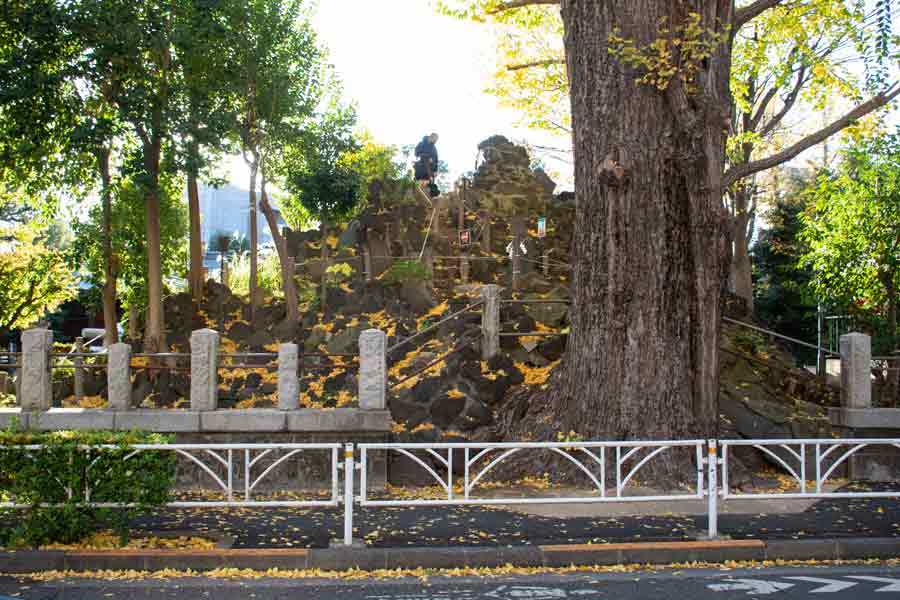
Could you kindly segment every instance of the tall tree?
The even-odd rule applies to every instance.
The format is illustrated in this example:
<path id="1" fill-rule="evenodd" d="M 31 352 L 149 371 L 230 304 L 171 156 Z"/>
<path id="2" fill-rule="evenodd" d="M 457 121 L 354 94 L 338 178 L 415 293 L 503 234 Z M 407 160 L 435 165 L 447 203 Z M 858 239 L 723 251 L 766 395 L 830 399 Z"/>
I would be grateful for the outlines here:
<path id="1" fill-rule="evenodd" d="M 178 13 L 179 25 L 174 43 L 181 59 L 186 99 L 186 117 L 177 136 L 181 166 L 186 176 L 186 190 L 189 212 L 189 268 L 188 280 L 195 302 L 199 302 L 203 294 L 203 261 L 199 191 L 199 180 L 204 169 L 213 166 L 221 153 L 235 149 L 228 143 L 233 121 L 231 115 L 235 100 L 229 93 L 230 59 L 239 36 L 227 27 L 230 4 L 224 1 L 211 3 L 204 0 L 189 0 Z"/>
<path id="2" fill-rule="evenodd" d="M 147 311 L 144 335 L 144 348 L 148 353 L 166 350 L 163 300 L 163 276 L 160 229 L 160 200 L 164 150 L 171 145 L 173 133 L 184 120 L 184 101 L 183 71 L 178 61 L 180 54 L 173 51 L 181 23 L 175 16 L 182 7 L 179 0 L 151 0 L 137 4 L 116 0 L 84 0 L 71 6 L 78 18 L 75 26 L 84 50 L 84 60 L 89 81 L 102 91 L 103 99 L 116 110 L 119 118 L 128 125 L 139 142 L 141 158 L 135 180 L 144 192 L 147 255 Z"/>
<path id="3" fill-rule="evenodd" d="M 104 212 L 108 215 L 111 190 L 110 159 L 116 139 L 121 136 L 121 128 L 114 112 L 104 100 L 101 88 L 83 55 L 85 40 L 77 34 L 79 19 L 74 7 L 47 0 L 12 4 L 3 14 L 2 27 L 5 34 L 0 45 L 0 89 L 4 90 L 0 103 L 0 179 L 23 190 L 32 197 L 39 197 L 45 211 L 55 206 L 54 195 L 64 194 L 81 200 L 98 187 Z M 103 311 L 107 345 L 117 342 L 116 283 L 116 262 L 110 242 L 111 237 L 108 220 L 100 234 L 104 242 Z"/>
<path id="4" fill-rule="evenodd" d="M 838 305 L 857 304 L 883 317 L 885 325 L 884 334 L 878 337 L 883 352 L 897 350 L 898 306 L 900 302 L 900 132 L 855 143 L 844 152 L 844 159 L 836 172 L 823 174 L 815 191 L 815 208 L 806 214 L 803 238 L 810 247 L 805 261 L 815 272 L 814 285 L 820 296 Z M 893 370 L 888 392 L 892 404 L 897 400 L 898 372 Z"/>
<path id="5" fill-rule="evenodd" d="M 733 0 L 561 0 L 572 111 L 576 189 L 576 219 L 570 337 L 560 374 L 547 392 L 558 427 L 591 436 L 676 438 L 713 435 L 716 431 L 722 290 L 730 263 L 729 216 L 722 203 L 725 190 L 736 181 L 785 162 L 897 96 L 900 90 L 891 87 L 836 121 L 779 152 L 726 170 L 726 144 L 732 120 L 731 68 L 734 33 L 778 5 L 798 5 L 790 0 L 758 0 L 736 10 Z M 529 5 L 550 4 L 550 0 L 486 0 L 479 4 L 487 11 L 521 10 Z"/>
<path id="6" fill-rule="evenodd" d="M 890 0 L 870 2 L 848 2 L 844 0 L 780 0 L 772 3 L 746 2 L 745 18 L 734 28 L 731 79 L 734 104 L 726 167 L 738 166 L 766 156 L 801 139 L 816 128 L 792 122 L 791 115 L 830 103 L 851 102 L 872 111 L 880 107 L 864 101 L 864 86 L 858 82 L 851 63 L 867 61 L 867 87 L 883 85 L 886 74 L 878 60 L 886 60 L 890 47 Z M 498 28 L 497 43 L 500 63 L 490 92 L 522 114 L 525 125 L 557 133 L 570 131 L 571 116 L 566 99 L 569 84 L 559 34 L 563 27 L 556 0 L 437 0 L 437 7 L 445 13 L 458 17 L 490 22 Z M 757 198 L 754 177 L 738 177 L 725 188 L 725 201 L 730 213 L 733 247 L 730 283 L 732 291 L 753 305 L 749 248 L 755 222 Z"/>
<path id="7" fill-rule="evenodd" d="M 249 210 L 250 226 L 250 295 L 251 319 L 259 302 L 258 282 L 257 181 L 262 174 L 262 184 L 268 184 L 276 154 L 298 136 L 304 122 L 314 111 L 320 99 L 320 78 L 323 71 L 321 51 L 310 23 L 309 5 L 303 0 L 276 2 L 269 0 L 251 0 L 237 3 L 230 19 L 231 32 L 241 41 L 237 46 L 232 67 L 233 93 L 238 97 L 235 129 L 239 139 L 244 159 L 250 170 Z M 271 231 L 282 266 L 286 302 L 291 320 L 299 316 L 294 278 L 294 266 L 289 264 L 285 245 L 266 191 L 262 188 L 260 205 Z"/>
<path id="8" fill-rule="evenodd" d="M 326 108 L 316 120 L 308 125 L 298 143 L 285 149 L 278 167 L 284 178 L 286 189 L 292 193 L 288 203 L 299 203 L 305 212 L 319 221 L 321 233 L 321 249 L 323 262 L 327 255 L 327 229 L 350 214 L 363 198 L 363 176 L 349 164 L 350 153 L 358 148 L 353 132 L 357 117 L 354 107 L 341 105 L 338 96 L 339 90 L 335 86 Z M 324 302 L 325 290 L 323 286 L 322 297 Z"/>

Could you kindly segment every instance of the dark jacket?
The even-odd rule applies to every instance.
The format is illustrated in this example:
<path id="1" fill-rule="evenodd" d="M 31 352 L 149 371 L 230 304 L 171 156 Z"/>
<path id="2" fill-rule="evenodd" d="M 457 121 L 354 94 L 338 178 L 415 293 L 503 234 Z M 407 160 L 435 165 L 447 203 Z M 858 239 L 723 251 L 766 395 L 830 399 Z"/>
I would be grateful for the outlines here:
<path id="1" fill-rule="evenodd" d="M 428 179 L 436 173 L 438 164 L 438 153 L 435 145 L 429 139 L 427 135 L 415 148 L 415 155 L 417 159 L 416 168 L 416 179 L 421 180 Z"/>

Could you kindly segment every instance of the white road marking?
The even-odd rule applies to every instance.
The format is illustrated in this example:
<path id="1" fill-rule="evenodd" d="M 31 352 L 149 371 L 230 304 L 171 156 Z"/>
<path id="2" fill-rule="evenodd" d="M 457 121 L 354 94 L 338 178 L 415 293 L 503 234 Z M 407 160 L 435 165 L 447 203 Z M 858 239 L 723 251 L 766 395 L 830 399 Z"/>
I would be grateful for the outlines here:
<path id="1" fill-rule="evenodd" d="M 802 581 L 819 584 L 823 584 L 824 586 L 810 591 L 809 593 L 835 593 L 852 587 L 857 585 L 857 583 L 838 580 L 812 577 L 786 577 L 786 579 Z"/>
<path id="2" fill-rule="evenodd" d="M 894 579 L 869 576 L 848 576 L 848 578 L 881 583 L 887 583 L 890 584 L 874 591 L 878 592 L 900 592 L 900 579 Z"/>
<path id="3" fill-rule="evenodd" d="M 747 591 L 748 595 L 766 595 L 776 593 L 789 588 L 794 587 L 794 584 L 768 581 L 763 580 L 741 579 L 735 579 L 719 584 L 710 584 L 706 587 L 714 591 Z"/>

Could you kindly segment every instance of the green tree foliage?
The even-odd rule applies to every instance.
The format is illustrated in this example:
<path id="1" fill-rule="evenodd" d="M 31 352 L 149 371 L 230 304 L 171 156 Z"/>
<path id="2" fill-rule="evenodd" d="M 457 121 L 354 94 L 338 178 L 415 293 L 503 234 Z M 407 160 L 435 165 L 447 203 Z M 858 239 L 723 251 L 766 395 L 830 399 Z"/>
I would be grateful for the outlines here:
<path id="1" fill-rule="evenodd" d="M 323 223 L 334 224 L 349 217 L 355 210 L 364 196 L 365 176 L 361 169 L 365 160 L 353 131 L 357 121 L 356 110 L 351 106 L 343 106 L 333 99 L 329 106 L 306 129 L 297 144 L 286 149 L 281 169 L 284 175 L 286 186 L 297 203 L 309 214 Z M 285 208 L 288 215 L 292 212 L 289 201 Z"/>
<path id="2" fill-rule="evenodd" d="M 112 205 L 112 242 L 117 269 L 121 283 L 123 303 L 144 309 L 149 301 L 147 283 L 147 246 L 145 242 L 146 214 L 143 205 L 143 189 L 132 180 L 123 180 L 115 189 Z M 187 209 L 178 190 L 178 178 L 167 176 L 162 179 L 160 191 L 160 234 L 163 278 L 183 277 L 186 258 Z M 98 205 L 91 209 L 87 220 L 74 223 L 75 240 L 69 253 L 69 259 L 75 268 L 79 268 L 87 280 L 96 284 L 102 276 L 103 250 L 101 241 L 102 223 L 102 207 Z"/>
<path id="3" fill-rule="evenodd" d="M 810 247 L 803 260 L 815 273 L 812 284 L 818 294 L 835 306 L 850 306 L 856 313 L 879 320 L 883 326 L 875 333 L 876 352 L 886 352 L 896 348 L 898 288 L 900 284 L 900 133 L 881 135 L 854 143 L 843 152 L 843 160 L 836 170 L 822 174 L 814 191 L 815 207 L 805 215 L 802 239 Z"/>
<path id="4" fill-rule="evenodd" d="M 73 296 L 74 292 L 73 277 L 61 252 L 48 247 L 44 240 L 40 238 L 34 228 L 29 226 L 20 226 L 13 228 L 7 227 L 0 229 L 0 322 L 0 333 L 6 333 L 11 330 L 28 326 Z"/>
<path id="5" fill-rule="evenodd" d="M 800 264 L 801 257 L 809 250 L 800 238 L 803 227 L 803 218 L 809 201 L 805 193 L 810 181 L 800 173 L 788 171 L 786 181 L 779 182 L 775 197 L 768 202 L 769 206 L 763 215 L 766 228 L 761 231 L 752 249 L 756 315 L 774 330 L 793 337 L 809 341 L 816 339 L 817 302 L 812 287 L 813 272 L 809 265 Z"/>

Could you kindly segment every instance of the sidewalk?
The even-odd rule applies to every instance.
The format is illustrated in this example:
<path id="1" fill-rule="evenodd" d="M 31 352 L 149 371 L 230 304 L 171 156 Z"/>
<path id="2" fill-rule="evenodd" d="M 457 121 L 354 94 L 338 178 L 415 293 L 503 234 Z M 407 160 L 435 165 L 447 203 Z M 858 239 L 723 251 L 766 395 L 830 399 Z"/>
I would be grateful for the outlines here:
<path id="1" fill-rule="evenodd" d="M 705 514 L 667 514 L 624 516 L 621 511 L 645 512 L 659 507 L 637 502 L 620 505 L 549 505 L 525 507 L 464 507 L 368 508 L 356 507 L 354 513 L 354 536 L 370 547 L 501 546 L 695 540 L 705 534 L 708 525 Z M 719 533 L 732 539 L 783 540 L 846 537 L 900 537 L 900 499 L 835 499 L 818 501 L 800 500 L 759 501 L 751 503 L 758 509 L 751 513 L 733 513 L 728 510 L 733 502 L 744 508 L 752 505 L 746 501 L 728 501 L 719 519 Z M 233 538 L 233 548 L 324 548 L 343 536 L 343 509 L 164 509 L 134 520 L 135 533 L 168 530 L 211 531 L 225 534 Z M 585 511 L 600 511 L 614 507 L 615 515 L 580 516 Z M 779 512 L 786 504 L 797 508 L 798 512 Z M 676 512 L 682 504 L 671 503 L 663 508 Z"/>

